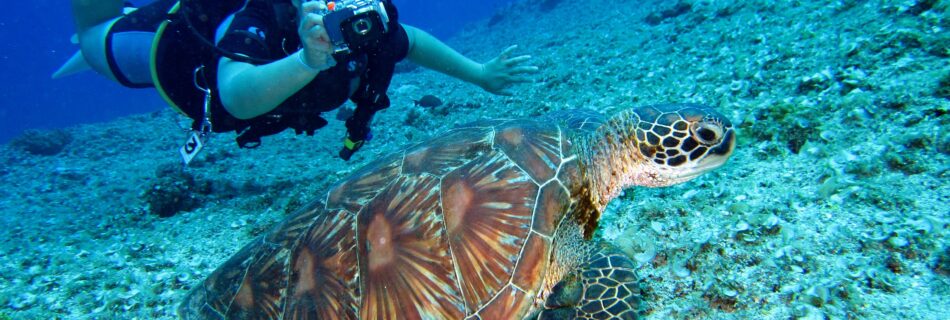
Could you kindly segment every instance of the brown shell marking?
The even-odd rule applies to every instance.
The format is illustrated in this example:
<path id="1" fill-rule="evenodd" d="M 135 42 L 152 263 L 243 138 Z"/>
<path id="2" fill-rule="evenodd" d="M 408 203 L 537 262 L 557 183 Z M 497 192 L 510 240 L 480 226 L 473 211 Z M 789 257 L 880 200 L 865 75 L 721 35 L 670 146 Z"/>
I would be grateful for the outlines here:
<path id="1" fill-rule="evenodd" d="M 401 154 L 395 154 L 374 162 L 370 164 L 353 174 L 353 178 L 346 180 L 332 188 L 327 197 L 326 207 L 329 209 L 346 209 L 352 212 L 357 212 L 368 201 L 379 193 L 382 187 L 393 181 L 398 174 L 399 176 L 403 155 Z"/>
<path id="2" fill-rule="evenodd" d="M 533 297 L 529 297 L 524 291 L 518 290 L 509 285 L 504 288 L 504 289 L 491 303 L 478 313 L 479 317 L 484 320 L 495 319 L 511 319 L 513 315 L 525 314 L 527 310 L 531 307 Z"/>
<path id="3" fill-rule="evenodd" d="M 220 305 L 213 306 L 218 310 L 227 310 L 227 318 L 274 318 L 280 314 L 281 298 L 280 282 L 287 276 L 282 262 L 287 260 L 280 255 L 286 255 L 286 249 L 276 247 L 270 244 L 263 243 L 255 255 L 249 262 L 249 268 L 236 268 L 231 270 L 245 271 L 240 282 L 231 282 L 240 284 L 233 300 L 224 308 Z"/>
<path id="4" fill-rule="evenodd" d="M 509 280 L 528 232 L 538 187 L 531 179 L 499 153 L 484 155 L 482 160 L 473 161 L 448 174 L 443 180 L 443 199 L 447 232 L 460 277 L 462 290 L 468 310 L 476 310 L 490 300 Z"/>
<path id="5" fill-rule="evenodd" d="M 566 188 L 558 182 L 552 182 L 545 185 L 542 189 L 539 195 L 538 205 L 536 209 L 532 228 L 537 232 L 548 237 L 552 237 L 563 213 L 567 211 L 570 205 L 571 200 Z"/>
<path id="6" fill-rule="evenodd" d="M 290 248 L 300 235 L 308 230 L 322 211 L 323 203 L 315 202 L 302 209 L 301 213 L 275 227 L 266 238 L 256 240 L 258 245 L 249 245 L 230 259 L 207 279 L 204 286 L 207 293 L 218 293 L 205 295 L 208 306 L 199 308 L 204 314 L 225 314 L 229 317 L 274 317 L 280 313 L 282 298 L 279 286 L 287 275 L 284 265 L 288 255 L 286 248 Z M 219 285 L 230 285 L 225 289 Z"/>
<path id="7" fill-rule="evenodd" d="M 434 140 L 411 149 L 406 153 L 403 165 L 402 173 L 408 175 L 422 173 L 427 173 L 435 175 L 443 175 L 449 170 L 459 166 L 479 155 L 489 152 L 491 148 L 490 134 L 491 128 L 471 128 L 473 129 L 457 130 L 451 131 Z"/>
<path id="8" fill-rule="evenodd" d="M 560 144 L 561 138 L 557 130 L 545 130 L 534 123 L 512 122 L 501 127 L 496 135 L 495 142 L 499 148 L 505 152 L 509 157 L 531 175 L 533 179 L 539 183 L 543 183 L 554 177 L 555 171 L 560 164 Z"/>
<path id="9" fill-rule="evenodd" d="M 515 272 L 512 277 L 512 284 L 523 290 L 533 291 L 542 285 L 549 261 L 549 257 L 553 246 L 551 238 L 542 236 L 536 233 L 532 233 L 526 242 L 522 252 Z"/>
<path id="10" fill-rule="evenodd" d="M 285 318 L 294 319 L 323 319 L 340 318 L 349 319 L 349 316 L 356 314 L 359 298 L 356 294 L 360 293 L 357 281 L 357 255 L 354 230 L 355 214 L 341 210 L 326 212 L 319 221 L 315 221 L 294 250 L 290 265 L 293 269 L 292 276 L 289 280 L 287 293 L 288 301 L 285 310 Z"/>
<path id="11" fill-rule="evenodd" d="M 364 253 L 359 262 L 364 294 L 360 314 L 362 319 L 438 319 L 461 318 L 465 312 L 459 293 L 454 285 L 456 281 L 440 215 L 438 179 L 425 176 L 416 176 L 411 178 L 400 177 L 371 201 L 360 211 L 358 221 L 358 240 L 360 252 Z"/>

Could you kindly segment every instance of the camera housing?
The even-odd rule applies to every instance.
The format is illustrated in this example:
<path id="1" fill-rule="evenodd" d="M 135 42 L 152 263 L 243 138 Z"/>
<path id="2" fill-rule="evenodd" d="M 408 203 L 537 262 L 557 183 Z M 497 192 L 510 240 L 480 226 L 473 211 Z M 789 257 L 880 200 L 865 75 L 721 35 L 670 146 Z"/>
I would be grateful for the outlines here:
<path id="1" fill-rule="evenodd" d="M 388 30 L 389 17 L 382 2 L 378 0 L 343 0 L 338 2 L 322 18 L 335 54 L 348 54 L 354 51 L 370 48 L 375 46 Z"/>

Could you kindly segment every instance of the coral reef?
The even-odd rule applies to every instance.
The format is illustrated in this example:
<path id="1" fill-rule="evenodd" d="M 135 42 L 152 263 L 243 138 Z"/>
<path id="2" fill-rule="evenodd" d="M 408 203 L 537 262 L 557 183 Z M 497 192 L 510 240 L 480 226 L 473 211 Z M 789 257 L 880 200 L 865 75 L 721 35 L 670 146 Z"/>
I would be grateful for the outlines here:
<path id="1" fill-rule="evenodd" d="M 156 171 L 156 176 L 154 180 L 146 186 L 142 196 L 144 201 L 148 206 L 149 213 L 165 218 L 170 217 L 182 211 L 186 211 L 194 209 L 198 207 L 200 203 L 200 196 L 203 194 L 208 194 L 209 184 L 203 184 L 199 185 L 195 180 L 194 176 L 183 170 L 182 166 L 178 164 L 168 164 L 159 167 Z"/>
<path id="2" fill-rule="evenodd" d="M 50 156 L 58 154 L 73 140 L 72 134 L 66 130 L 31 130 L 25 131 L 19 136 L 10 141 L 10 145 L 23 150 L 31 154 L 38 155 Z"/>

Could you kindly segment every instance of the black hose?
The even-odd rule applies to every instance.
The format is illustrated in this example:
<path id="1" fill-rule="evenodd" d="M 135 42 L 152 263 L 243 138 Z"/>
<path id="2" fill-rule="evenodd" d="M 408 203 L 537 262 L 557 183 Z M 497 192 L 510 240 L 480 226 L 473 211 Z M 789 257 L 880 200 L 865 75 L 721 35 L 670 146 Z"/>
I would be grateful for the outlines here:
<path id="1" fill-rule="evenodd" d="M 181 6 L 181 13 L 179 14 L 192 34 L 204 45 L 212 49 L 215 54 L 228 58 L 235 61 L 243 62 L 253 64 L 265 64 L 273 62 L 275 60 L 250 57 L 237 54 L 219 47 L 199 31 L 192 22 L 190 18 L 193 12 L 190 6 L 188 4 L 193 0 L 180 0 Z"/>

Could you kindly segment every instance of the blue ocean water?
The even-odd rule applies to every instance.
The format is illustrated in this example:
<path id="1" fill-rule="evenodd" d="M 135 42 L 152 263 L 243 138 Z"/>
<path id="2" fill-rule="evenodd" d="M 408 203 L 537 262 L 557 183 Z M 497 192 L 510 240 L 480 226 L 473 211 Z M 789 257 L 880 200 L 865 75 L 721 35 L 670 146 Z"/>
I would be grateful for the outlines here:
<path id="1" fill-rule="evenodd" d="M 542 135 L 555 124 L 525 122 L 521 135 L 478 135 L 440 134 L 459 125 L 498 117 L 552 120 L 539 114 L 577 109 L 620 115 L 626 107 L 670 103 L 701 103 L 715 107 L 734 124 L 738 143 L 726 165 L 675 187 L 626 189 L 603 210 L 594 238 L 613 244 L 635 260 L 637 277 L 643 281 L 637 307 L 646 319 L 945 319 L 950 297 L 950 144 L 950 1 L 919 0 L 837 1 L 651 1 L 609 0 L 597 3 L 521 0 L 494 12 L 505 1 L 472 3 L 398 0 L 404 20 L 447 40 L 466 22 L 501 11 L 450 40 L 462 51 L 489 55 L 515 43 L 541 69 L 511 97 L 497 97 L 473 85 L 427 71 L 397 75 L 391 95 L 401 104 L 378 114 L 376 136 L 349 163 L 336 158 L 343 130 L 335 123 L 309 138 L 289 133 L 267 137 L 260 149 L 237 149 L 232 134 L 213 135 L 196 161 L 183 170 L 177 151 L 180 140 L 173 113 L 147 114 L 167 108 L 152 90 L 129 90 L 91 73 L 53 82 L 47 78 L 72 52 L 68 0 L 9 3 L 0 20 L 3 97 L 0 130 L 64 126 L 72 123 L 108 120 L 124 114 L 146 113 L 0 148 L 0 319 L 173 319 L 186 294 L 245 245 L 286 220 L 308 203 L 319 205 L 333 186 L 355 185 L 373 171 L 393 177 L 398 163 L 418 168 L 412 158 L 440 160 L 421 163 L 424 170 L 399 170 L 399 177 L 366 184 L 364 190 L 392 190 L 409 196 L 397 183 L 428 185 L 436 171 L 452 170 L 435 186 L 402 199 L 431 198 L 467 170 L 501 164 L 514 180 L 462 179 L 498 190 L 523 185 L 539 194 L 518 204 L 538 208 L 555 208 L 538 202 L 562 197 L 564 187 L 611 176 L 609 169 L 646 168 L 641 152 L 611 152 L 633 162 L 602 160 L 612 167 L 565 171 L 591 154 L 563 148 L 557 158 L 553 136 Z M 467 221 L 463 229 L 490 231 L 490 240 L 547 246 L 552 261 L 574 261 L 579 247 L 558 233 L 553 241 L 511 223 L 490 229 Z M 504 208 L 510 193 L 475 191 L 465 202 L 438 199 L 439 207 Z M 486 263 L 505 262 L 512 275 L 526 274 L 536 250 L 506 259 L 486 258 Z M 528 162 L 550 164 L 559 163 L 556 179 L 535 186 Z M 408 101 L 432 94 L 446 103 L 437 107 L 413 105 Z M 491 140 L 494 151 L 450 153 Z M 509 228 L 529 232 L 528 238 L 513 238 L 498 232 Z M 305 275 L 292 288 L 319 288 Z M 559 127 L 561 142 L 575 142 L 576 137 Z M 415 292 L 450 286 L 408 286 Z M 291 284 L 290 277 L 257 287 Z M 552 281 L 556 272 L 531 272 Z M 689 126 L 701 140 L 705 126 Z M 572 144 L 584 147 L 608 144 L 595 141 Z M 462 296 L 442 294 L 440 301 L 466 298 Z M 472 155 L 476 161 L 447 167 Z M 569 271 L 549 263 L 546 271 Z M 531 148 L 509 148 L 515 140 Z M 331 192 L 353 198 L 342 187 Z M 587 200 L 587 194 L 574 194 L 574 200 Z M 518 129 L 508 122 L 500 130 Z"/>
<path id="2" fill-rule="evenodd" d="M 167 107 L 154 90 L 126 88 L 90 71 L 58 80 L 50 79 L 51 74 L 78 49 L 69 40 L 74 31 L 69 1 L 55 0 L 11 2 L 0 14 L 0 89 L 0 144 L 8 141 L 26 129 L 38 128 L 49 129 L 84 123 L 105 121 L 121 116 L 155 111 Z M 467 24 L 490 15 L 496 8 L 510 0 L 469 1 L 457 0 L 447 1 L 395 0 L 403 22 L 423 29 L 442 39 L 450 37 Z M 137 5 L 146 4 L 150 1 L 132 1 Z"/>

